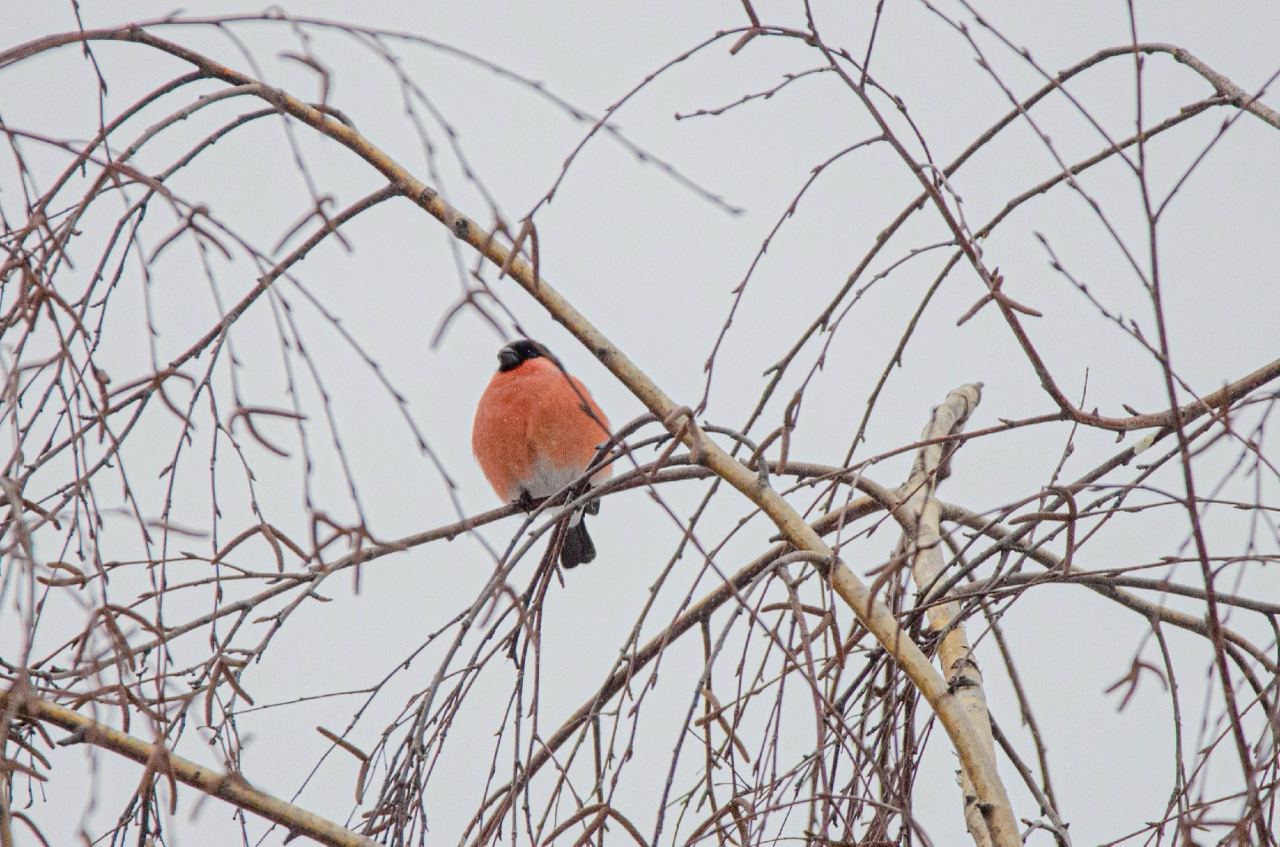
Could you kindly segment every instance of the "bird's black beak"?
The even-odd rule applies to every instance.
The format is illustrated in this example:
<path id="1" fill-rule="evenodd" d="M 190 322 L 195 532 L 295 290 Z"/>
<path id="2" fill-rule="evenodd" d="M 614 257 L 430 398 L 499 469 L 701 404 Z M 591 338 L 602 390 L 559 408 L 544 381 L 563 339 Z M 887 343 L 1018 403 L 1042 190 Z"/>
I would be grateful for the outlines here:
<path id="1" fill-rule="evenodd" d="M 520 364 L 521 360 L 519 353 L 507 345 L 498 351 L 499 371 L 507 371 L 516 367 Z"/>

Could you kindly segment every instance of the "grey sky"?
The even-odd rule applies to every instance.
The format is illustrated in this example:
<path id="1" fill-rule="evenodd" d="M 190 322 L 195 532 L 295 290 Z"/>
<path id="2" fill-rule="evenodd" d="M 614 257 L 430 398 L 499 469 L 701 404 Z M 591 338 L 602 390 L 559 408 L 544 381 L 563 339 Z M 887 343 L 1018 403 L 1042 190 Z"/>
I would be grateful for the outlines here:
<path id="1" fill-rule="evenodd" d="M 723 106 L 822 63 L 810 48 L 759 38 L 732 57 L 730 37 L 665 71 L 615 115 L 627 139 L 743 212 L 734 215 L 602 133 L 586 146 L 537 222 L 542 273 L 677 401 L 696 404 L 707 380 L 703 365 L 759 246 L 818 164 L 877 131 L 851 95 L 826 73 L 716 117 L 672 117 Z M 421 211 L 398 198 L 344 227 L 352 252 L 326 241 L 294 273 L 378 365 L 454 484 L 453 495 L 370 367 L 294 286 L 285 289 L 309 353 L 324 378 L 344 457 L 334 448 L 317 390 L 293 357 L 313 470 L 304 474 L 295 424 L 268 420 L 263 431 L 293 454 L 285 461 L 247 440 L 263 515 L 306 538 L 305 499 L 338 521 L 357 518 L 342 462 L 349 462 L 361 510 L 380 541 L 451 522 L 498 505 L 469 454 L 470 418 L 503 339 L 471 310 L 457 314 L 436 346 L 430 343 L 475 257 Z M 1162 199 L 1230 117 L 1234 122 L 1178 191 L 1158 231 L 1174 370 L 1198 392 L 1209 392 L 1277 357 L 1280 134 L 1253 116 L 1218 108 L 1150 144 L 1153 193 Z M 1171 788 L 1169 700 L 1152 676 L 1122 713 L 1111 686 L 1137 654 L 1158 662 L 1146 621 L 1079 588 L 1028 591 L 1002 619 L 1048 744 L 1056 788 L 1076 846 L 1114 840 L 1163 814 Z M 416 33 L 492 60 L 595 116 L 669 60 L 745 18 L 738 2 L 690 4 L 303 3 L 288 11 Z M 1081 195 L 1064 188 L 1025 204 L 981 244 L 1012 297 L 1045 313 L 1024 323 L 1066 393 L 1108 416 L 1166 405 L 1158 363 L 1049 266 L 1048 247 L 1109 311 L 1135 320 L 1154 339 L 1150 301 L 1117 243 Z M 753 273 L 715 367 L 706 420 L 741 427 L 767 381 L 761 374 L 787 351 L 919 185 L 882 143 L 841 158 L 808 191 Z M 328 604 L 303 604 L 243 681 L 258 705 L 373 685 L 477 595 L 493 564 L 481 543 L 464 536 L 377 561 L 324 584 Z M 612 663 L 682 530 L 648 494 L 638 490 L 607 500 L 592 527 L 600 557 L 552 588 L 544 622 L 541 721 L 552 728 L 591 693 Z M 588 127 L 525 86 L 437 48 L 387 39 L 509 222 L 517 221 L 549 188 Z M 969 429 L 1054 411 L 996 309 L 955 326 L 984 288 L 963 262 L 939 289 L 873 413 L 860 460 L 911 442 L 951 387 L 981 380 L 986 389 Z M 947 163 L 1010 106 L 963 38 L 917 2 L 887 3 L 871 66 L 879 82 L 902 98 L 936 161 Z M 882 369 L 950 249 L 914 257 L 869 288 L 843 320 L 805 396 L 791 457 L 840 464 Z M 151 371 L 146 311 L 152 309 L 157 362 L 167 362 L 220 317 L 212 291 L 234 303 L 259 273 L 249 262 L 207 254 L 213 288 L 190 241 L 181 241 L 152 265 L 147 306 L 139 265 L 128 263 L 97 354 L 117 385 Z M 479 222 L 492 223 L 483 191 L 467 180 L 439 124 L 417 103 L 437 150 L 430 167 L 392 72 L 357 38 L 312 30 L 310 48 L 330 71 L 328 100 L 374 141 Z M 267 120 L 221 143 L 170 187 L 269 251 L 312 202 L 279 120 Z M 1261 2 L 1211 5 L 1136 3 L 1139 39 L 1179 44 L 1251 92 L 1280 71 L 1280 6 Z M 432 843 L 454 843 L 481 796 L 513 670 L 496 662 L 470 694 L 426 793 Z M 0 119 L 45 136 L 86 139 L 97 129 L 96 78 L 76 47 L 0 71 Z M 1070 428 L 1062 423 L 966 444 L 939 496 L 981 512 L 1039 491 L 1059 461 Z M 242 714 L 243 770 L 256 785 L 288 799 L 329 745 L 311 726 L 345 729 L 358 699 L 336 698 Z M 980 4 L 998 30 L 1050 73 L 1131 38 L 1125 3 Z M 615 795 L 651 834 L 655 802 L 703 661 L 693 636 L 665 657 L 639 731 L 644 738 Z M 1133 60 L 1112 59 L 1069 85 L 1098 127 L 1061 97 L 1032 112 L 1063 162 L 1076 163 L 1135 130 Z M 950 183 L 973 230 L 1061 167 L 1028 126 L 1020 122 L 975 156 Z M 81 750 L 60 750 L 52 782 L 30 813 L 60 839 L 109 827 L 138 780 L 136 767 L 105 762 L 70 780 Z M 253 70 L 235 43 L 211 27 L 156 31 L 311 100 L 320 96 L 318 75 L 281 54 L 303 49 L 286 26 L 244 23 L 233 30 L 260 65 Z M 1183 552 L 1186 516 L 1168 507 L 1107 525 L 1080 552 L 1077 565 L 1100 570 Z M 510 280 L 495 285 L 522 328 L 552 347 L 619 425 L 644 409 Z M 239 393 L 262 406 L 287 406 L 278 313 L 260 303 L 232 333 Z M 964 843 L 952 752 L 935 731 L 913 809 L 934 844 Z M 380 185 L 380 176 L 348 153 L 296 124 L 291 132 L 317 190 L 343 207 Z M 177 449 L 177 420 L 163 411 L 148 415 L 125 455 L 144 517 L 159 516 L 168 482 L 156 477 Z M 1143 269 L 1148 261 L 1136 180 L 1114 160 L 1079 178 Z M 134 45 L 94 45 L 109 85 L 108 116 L 184 68 Z M 1144 119 L 1149 126 L 1212 92 L 1204 80 L 1162 55 L 1145 59 Z M 365 750 L 435 670 L 442 651 L 434 646 L 392 680 L 349 737 Z M 207 428 L 181 462 L 172 524 L 211 530 Z M 39 657 L 82 630 L 90 607 L 146 589 L 143 575 L 111 582 L 107 597 L 55 598 L 37 639 Z M 356 761 L 340 751 L 329 755 L 297 802 L 339 822 L 351 811 Z M 1199 731 L 1209 654 L 1202 640 L 1173 632 L 1188 731 Z M 194 794 L 185 790 L 172 844 L 210 844 L 238 837 L 228 807 L 207 799 L 189 827 Z M 68 4 L 8 3 L 3 47 L 76 25 Z M 218 460 L 220 544 L 251 522 L 244 472 L 225 450 Z M 862 52 L 874 3 L 817 5 L 826 37 Z M 1021 98 L 1043 83 L 1033 68 L 985 32 L 974 34 L 1000 80 Z M 863 278 L 946 236 L 935 214 L 917 214 Z M 791 690 L 779 761 L 788 766 L 813 745 L 812 708 Z M 825 336 L 805 346 L 752 435 L 767 435 L 818 357 Z M 993 716 L 1023 745 L 1010 688 L 988 644 L 982 646 Z M 1120 449 L 1113 433 L 1081 431 L 1061 476 L 1070 480 Z M 899 533 L 892 524 L 843 548 L 850 567 L 862 574 L 889 558 Z M 167 4 L 81 4 L 86 28 L 163 16 Z M 692 586 L 698 557 L 686 555 L 644 627 L 656 633 Z M 214 124 L 193 122 L 144 152 L 138 167 L 155 174 Z M 727 573 L 753 557 L 776 531 L 757 516 L 717 559 Z M 133 517 L 112 512 L 103 532 L 104 555 L 125 560 L 140 549 Z M 698 535 L 712 546 L 749 510 L 732 492 L 719 497 Z M 1242 549 L 1247 517 L 1224 509 L 1206 518 L 1221 555 Z M 1258 566 L 1222 577 L 1227 590 L 1276 599 L 1275 576 Z M 67 153 L 24 139 L 21 148 L 46 189 Z M 10 222 L 22 219 L 21 193 L 8 155 L 0 166 L 0 205 Z M 660 491 L 675 513 L 687 516 L 709 483 L 688 481 Z M 165 615 L 180 621 L 209 610 L 207 592 L 171 599 Z M 909 453 L 872 466 L 867 476 L 892 487 L 910 470 Z M 1209 491 L 1236 454 L 1226 445 L 1198 468 Z M 803 25 L 797 4 L 758 3 L 769 23 Z M 217 768 L 222 762 L 190 731 L 178 752 Z M 6 657 L 18 641 L 11 588 L 0 625 Z M 105 202 L 83 229 L 104 234 L 121 209 Z M 479 533 L 501 551 L 517 525 L 511 519 Z M 1003 766 L 1019 814 L 1035 816 L 1033 801 Z M 210 111 L 222 119 L 262 104 L 239 97 Z M 152 251 L 176 222 L 149 221 L 144 240 Z M 210 550 L 211 539 L 172 536 L 171 549 Z M 124 508 L 116 483 L 102 483 L 103 510 Z M 183 15 L 225 14 L 225 4 L 190 2 Z M 87 245 L 74 277 L 82 281 L 97 259 Z M 194 662 L 203 647 L 195 636 L 176 652 Z M 1173 463 L 1152 483 L 1177 491 Z M 226 401 L 231 371 L 222 364 L 216 385 Z M 1225 762 L 1210 784 L 1235 786 Z M 1192 567 L 1152 573 L 1195 581 Z M 1171 597 L 1168 605 L 1201 614 L 1201 605 Z M 1247 482 L 1233 478 L 1227 491 L 1249 497 Z M 1274 427 L 1262 452 L 1278 453 Z M 85 778 L 100 792 L 91 810 Z M 1241 626 L 1267 644 L 1254 620 Z M 1260 484 L 1274 503 L 1275 477 Z"/>

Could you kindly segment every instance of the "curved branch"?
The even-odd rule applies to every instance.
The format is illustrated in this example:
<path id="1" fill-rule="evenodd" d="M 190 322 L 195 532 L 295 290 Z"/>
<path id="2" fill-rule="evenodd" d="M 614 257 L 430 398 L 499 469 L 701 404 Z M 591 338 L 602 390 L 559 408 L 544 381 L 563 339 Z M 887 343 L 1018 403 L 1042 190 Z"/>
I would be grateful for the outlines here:
<path id="1" fill-rule="evenodd" d="M 176 755 L 164 748 L 119 731 L 51 702 L 13 690 L 0 693 L 0 710 L 8 720 L 15 716 L 57 726 L 72 733 L 71 738 L 58 743 L 88 743 L 142 764 L 151 774 L 160 773 L 287 828 L 291 834 L 303 834 L 323 844 L 339 847 L 376 847 L 376 842 L 306 810 L 254 788 L 239 774 L 221 774 Z"/>
<path id="2" fill-rule="evenodd" d="M 1167 43 L 1144 43 L 1125 49 L 1124 52 L 1138 52 L 1148 54 L 1162 53 L 1171 56 L 1174 60 L 1196 72 L 1213 86 L 1216 92 L 1226 98 L 1229 103 L 1258 117 L 1276 129 L 1280 129 L 1280 113 L 1259 101 L 1260 94 L 1250 94 L 1227 77 L 1216 71 L 1186 49 Z"/>

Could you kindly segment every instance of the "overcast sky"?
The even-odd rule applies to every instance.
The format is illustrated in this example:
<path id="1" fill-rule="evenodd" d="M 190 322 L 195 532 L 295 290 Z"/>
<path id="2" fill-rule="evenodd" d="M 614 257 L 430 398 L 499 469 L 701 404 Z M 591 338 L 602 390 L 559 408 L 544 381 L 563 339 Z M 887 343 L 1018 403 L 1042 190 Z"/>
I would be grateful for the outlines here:
<path id="1" fill-rule="evenodd" d="M 550 345 L 619 425 L 644 408 L 511 281 L 499 282 L 501 334 L 471 309 L 459 312 L 432 343 L 476 258 L 406 200 L 389 201 L 343 228 L 351 250 L 329 239 L 293 275 L 362 347 L 356 351 L 296 286 L 286 294 L 328 396 L 342 451 L 335 448 L 317 386 L 283 365 L 278 313 L 260 302 L 233 333 L 236 387 L 247 401 L 280 408 L 290 377 L 309 416 L 306 473 L 295 426 L 284 420 L 263 424 L 292 459 L 247 445 L 264 516 L 306 538 L 306 502 L 339 521 L 363 515 L 379 540 L 423 530 L 499 505 L 470 457 L 469 422 L 500 345 L 520 328 Z M 796 42 L 759 38 L 733 56 L 730 37 L 669 68 L 618 111 L 613 122 L 648 160 L 604 132 L 586 146 L 537 220 L 541 272 L 679 403 L 697 404 L 708 381 L 703 365 L 764 240 L 818 165 L 878 130 L 832 74 L 815 74 L 717 117 L 699 116 L 823 64 L 818 53 Z M 482 56 L 594 117 L 683 52 L 746 20 L 738 3 L 282 3 L 288 11 L 421 35 L 433 43 L 386 40 L 426 99 L 414 103 L 435 148 L 428 156 L 393 71 L 362 39 L 311 27 L 305 45 L 286 24 L 158 28 L 156 32 L 312 101 L 321 97 L 321 77 L 288 55 L 309 51 L 327 68 L 327 99 L 372 140 L 482 224 L 491 224 L 490 196 L 508 222 L 518 221 L 550 188 L 589 125 L 529 86 L 439 45 Z M 1252 116 L 1220 108 L 1160 137 L 1148 147 L 1154 195 L 1163 198 L 1207 149 L 1160 222 L 1159 251 L 1174 369 L 1201 394 L 1277 358 L 1280 132 Z M 1153 681 L 1121 712 L 1112 685 L 1147 644 L 1147 622 L 1078 588 L 1052 588 L 1024 595 L 1003 619 L 1047 739 L 1058 795 L 1077 847 L 1117 839 L 1163 814 L 1171 788 L 1169 699 Z M 1050 267 L 1050 253 L 1112 313 L 1133 319 L 1154 339 L 1151 305 L 1121 246 L 1149 266 L 1140 198 L 1131 172 L 1111 162 L 1081 176 L 1081 189 L 1101 204 L 1105 222 L 1079 193 L 1063 188 L 1023 206 L 981 244 L 1012 296 L 1045 314 L 1026 325 L 1065 392 L 1111 416 L 1168 404 L 1156 360 Z M 755 269 L 715 365 L 706 420 L 739 428 L 762 394 L 766 369 L 785 354 L 920 185 L 882 143 L 841 158 L 810 188 Z M 386 558 L 324 585 L 331 604 L 304 604 L 243 681 L 259 705 L 368 686 L 388 675 L 432 632 L 472 602 L 493 561 L 478 539 L 464 537 Z M 614 660 L 682 530 L 646 492 L 609 497 L 592 527 L 600 557 L 553 588 L 544 623 L 542 724 L 554 727 L 591 693 Z M 858 459 L 910 443 L 951 387 L 977 381 L 986 387 L 970 429 L 1054 410 L 995 309 L 955 325 L 984 289 L 963 262 L 939 289 L 873 413 Z M 262 120 L 222 142 L 168 185 L 269 252 L 310 207 L 313 188 L 342 208 L 381 184 L 371 167 L 302 127 Z M 969 227 L 978 229 L 1016 195 L 1135 130 L 1134 63 L 1121 58 L 1070 83 L 1077 104 L 1051 97 L 1033 115 L 1052 149 L 1025 122 L 1012 126 L 950 181 Z M 878 82 L 903 100 L 934 161 L 948 163 L 1010 105 L 963 37 L 917 1 L 886 2 L 871 65 Z M 892 349 L 950 252 L 943 248 L 906 260 L 855 302 L 812 378 L 792 446 L 793 458 L 840 465 Z M 127 265 L 95 359 L 119 385 L 171 360 L 254 283 L 253 263 L 200 254 L 185 240 L 154 262 L 146 286 L 136 263 Z M 1280 71 L 1280 5 L 1137 2 L 1138 39 L 1178 44 L 1252 93 Z M 84 140 L 98 129 L 97 77 L 77 47 L 0 70 L 0 120 L 40 136 Z M 1050 74 L 1132 37 L 1126 3 L 977 3 L 1002 36 Z M 470 696 L 426 797 L 433 843 L 454 843 L 480 797 L 513 670 L 497 664 Z M 290 798 L 329 744 L 310 727 L 345 728 L 360 699 L 339 697 L 243 714 L 244 773 L 262 789 Z M 980 512 L 1034 493 L 1050 479 L 1070 432 L 1065 423 L 967 444 L 940 496 Z M 687 712 L 701 668 L 701 646 L 690 642 L 664 665 L 645 744 L 617 790 L 648 830 L 679 724 L 658 719 Z M 102 798 L 90 809 L 87 784 L 67 777 L 86 753 L 60 749 L 52 782 L 31 813 L 60 841 L 108 828 L 137 781 L 136 768 L 104 763 L 92 774 Z M 1101 570 L 1179 553 L 1186 539 L 1186 515 L 1167 510 L 1136 516 L 1093 537 L 1077 565 Z M 178 432 L 173 416 L 153 408 L 125 454 L 144 517 L 160 515 Z M 187 67 L 136 45 L 98 43 L 93 50 L 108 82 L 107 118 Z M 913 810 L 935 844 L 963 843 L 951 750 L 935 732 Z M 1212 93 L 1206 81 L 1164 55 L 1146 59 L 1143 107 L 1147 126 Z M 212 531 L 207 429 L 183 461 L 171 524 Z M 365 750 L 437 668 L 435 649 L 394 679 L 350 735 Z M 70 3 L 7 3 L 0 49 L 77 26 Z M 297 802 L 339 822 L 352 810 L 354 760 L 332 754 Z M 824 37 L 863 55 L 874 2 L 817 4 Z M 1036 67 L 977 26 L 978 44 L 1003 85 L 1022 98 L 1044 83 Z M 1197 639 L 1174 632 L 1189 727 L 1200 729 L 1208 653 Z M 138 555 L 137 526 L 113 484 L 102 483 L 104 559 Z M 219 459 L 222 544 L 250 522 L 245 477 L 226 450 Z M 872 265 L 864 280 L 947 236 L 935 215 L 919 214 Z M 82 629 L 99 596 L 55 600 L 36 642 L 47 652 Z M 805 346 L 752 435 L 767 435 L 821 354 L 825 337 Z M 238 837 L 228 808 L 210 800 L 199 807 L 199 829 L 176 825 L 174 845 Z M 168 4 L 80 3 L 86 29 L 164 16 Z M 1079 432 L 1061 477 L 1071 480 L 1119 450 L 1114 433 Z M 216 121 L 177 128 L 134 161 L 155 174 Z M 863 574 L 891 556 L 897 533 L 888 526 L 844 550 L 851 568 Z M 695 564 L 686 557 L 643 630 L 656 633 L 694 584 Z M 757 553 L 774 531 L 757 519 L 725 548 L 721 569 L 731 573 Z M 749 510 L 733 493 L 721 495 L 699 534 L 710 548 Z M 65 152 L 26 138 L 21 148 L 43 191 L 69 160 Z M 88 217 L 75 279 L 85 279 L 120 204 Z M 8 154 L 0 166 L 0 206 L 10 224 L 23 220 L 22 193 Z M 1225 512 L 1208 522 L 1222 554 L 1242 549 L 1246 518 Z M 1016 731 L 1017 710 L 1002 673 L 988 673 L 993 715 Z M 1243 570 L 1228 589 L 1277 597 L 1275 575 Z M 663 487 L 664 504 L 687 515 L 708 483 Z M 798 3 L 757 3 L 766 23 L 803 26 Z M 877 463 L 867 475 L 890 487 L 906 478 L 910 455 Z M 788 767 L 812 742 L 811 710 L 779 754 Z M 405 396 L 407 413 L 440 463 L 422 452 L 381 377 Z M 176 223 L 157 212 L 141 239 L 153 252 Z M 1210 489 L 1236 454 L 1224 448 L 1201 468 Z M 171 604 L 173 621 L 208 611 L 207 594 Z M 216 767 L 221 763 L 191 732 L 179 752 Z M 510 519 L 479 532 L 501 551 L 518 525 Z M 261 105 L 239 97 L 209 111 L 221 121 Z M 1035 806 L 1006 767 L 1016 811 L 1030 818 Z M 188 2 L 183 16 L 226 14 L 227 4 Z M 147 580 L 113 582 L 110 591 L 127 603 Z M 211 550 L 211 538 L 173 538 L 172 549 Z M 182 102 L 135 120 L 128 141 Z M 0 626 L 6 658 L 19 640 L 10 620 Z M 974 23 L 960 4 L 942 3 L 945 14 Z M 219 391 L 229 397 L 231 366 L 218 372 Z M 51 470 L 41 496 L 66 478 Z M 40 556 L 61 556 L 52 535 Z M 1152 483 L 1177 491 L 1172 472 Z"/>

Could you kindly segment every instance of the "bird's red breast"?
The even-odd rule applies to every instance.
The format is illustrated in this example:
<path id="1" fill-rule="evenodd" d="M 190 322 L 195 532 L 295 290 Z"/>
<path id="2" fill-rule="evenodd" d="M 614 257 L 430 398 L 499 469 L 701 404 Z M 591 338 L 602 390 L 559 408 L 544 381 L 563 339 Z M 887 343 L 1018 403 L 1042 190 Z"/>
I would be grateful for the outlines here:
<path id="1" fill-rule="evenodd" d="M 608 420 L 581 382 L 563 371 L 542 347 L 526 340 L 504 348 L 500 358 L 505 368 L 494 374 L 479 402 L 472 431 L 472 448 L 483 472 L 499 497 L 508 502 L 519 500 L 523 492 L 535 499 L 550 496 L 580 476 L 595 456 L 598 447 L 610 437 Z M 610 470 L 607 466 L 591 477 L 594 482 L 609 477 Z M 525 351 L 505 361 L 501 356 L 513 349 Z"/>

